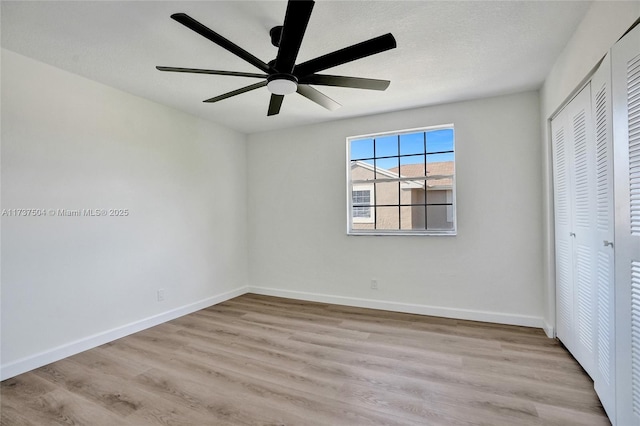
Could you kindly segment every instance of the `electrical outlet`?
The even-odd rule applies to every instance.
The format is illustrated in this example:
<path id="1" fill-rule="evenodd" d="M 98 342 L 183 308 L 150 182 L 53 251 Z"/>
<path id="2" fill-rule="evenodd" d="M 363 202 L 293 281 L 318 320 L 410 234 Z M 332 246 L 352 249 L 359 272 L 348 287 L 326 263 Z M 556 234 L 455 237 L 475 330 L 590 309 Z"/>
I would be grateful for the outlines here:
<path id="1" fill-rule="evenodd" d="M 378 281 L 376 279 L 372 279 L 371 282 L 371 289 L 377 290 L 378 288 Z"/>
<path id="2" fill-rule="evenodd" d="M 157 300 L 158 302 L 166 300 L 165 299 L 165 290 L 163 289 L 158 289 L 157 292 Z"/>

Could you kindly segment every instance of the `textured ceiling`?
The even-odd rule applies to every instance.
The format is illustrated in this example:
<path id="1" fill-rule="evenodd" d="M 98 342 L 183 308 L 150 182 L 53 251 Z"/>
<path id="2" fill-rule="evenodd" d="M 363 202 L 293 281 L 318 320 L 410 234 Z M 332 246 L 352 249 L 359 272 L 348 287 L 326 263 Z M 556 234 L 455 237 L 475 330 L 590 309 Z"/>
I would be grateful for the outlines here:
<path id="1" fill-rule="evenodd" d="M 298 63 L 391 31 L 397 40 L 396 49 L 333 68 L 323 73 L 392 80 L 386 92 L 319 86 L 315 87 L 344 106 L 333 113 L 296 94 L 286 96 L 279 116 L 266 117 L 270 93 L 265 87 L 213 104 L 203 104 L 202 100 L 257 82 L 248 78 L 159 72 L 156 65 L 252 72 L 261 72 L 170 18 L 173 13 L 183 11 L 266 62 L 276 57 L 276 49 L 270 43 L 268 32 L 271 27 L 282 24 L 286 8 L 286 1 L 133 1 L 45 2 L 25 1 L 1 3 L 1 41 L 4 48 L 119 89 L 247 133 L 327 121 L 370 114 L 516 92 L 538 88 L 589 7 L 590 2 L 570 1 L 436 1 L 340 1 L 318 0 L 316 4 L 298 58 Z"/>

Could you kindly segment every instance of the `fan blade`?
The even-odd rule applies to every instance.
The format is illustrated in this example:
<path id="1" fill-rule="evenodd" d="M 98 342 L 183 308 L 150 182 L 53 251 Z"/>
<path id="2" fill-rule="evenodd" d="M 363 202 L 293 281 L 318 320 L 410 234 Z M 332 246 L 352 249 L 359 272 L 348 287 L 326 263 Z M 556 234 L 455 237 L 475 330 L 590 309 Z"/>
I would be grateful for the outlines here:
<path id="1" fill-rule="evenodd" d="M 251 73 L 237 72 L 214 70 L 203 69 L 183 68 L 169 67 L 161 66 L 156 66 L 157 70 L 163 71 L 189 73 L 210 74 L 217 75 L 234 76 L 256 78 L 266 78 L 269 76 L 266 74 L 259 74 Z"/>
<path id="2" fill-rule="evenodd" d="M 300 46 L 306 30 L 314 5 L 314 1 L 296 1 L 290 0 L 288 3 L 278 52 L 275 64 L 275 68 L 281 73 L 292 73 Z"/>
<path id="3" fill-rule="evenodd" d="M 213 42 L 263 71 L 269 73 L 274 71 L 264 62 L 243 49 L 184 13 L 178 13 L 171 15 L 171 18 Z"/>
<path id="4" fill-rule="evenodd" d="M 280 112 L 280 110 L 284 97 L 284 95 L 278 95 L 272 94 L 270 100 L 267 116 L 271 116 L 276 115 Z"/>
<path id="5" fill-rule="evenodd" d="M 213 103 L 225 99 L 253 90 L 263 87 L 267 85 L 266 81 L 258 83 L 252 85 L 241 88 L 228 93 L 211 98 L 203 101 L 203 102 L 208 103 Z"/>
<path id="6" fill-rule="evenodd" d="M 329 110 L 333 111 L 341 107 L 341 105 L 332 99 L 313 88 L 309 86 L 305 85 L 299 84 L 297 88 L 297 92 L 308 99 L 320 105 Z"/>
<path id="7" fill-rule="evenodd" d="M 313 74 L 299 80 L 299 84 L 307 84 L 344 87 L 353 88 L 375 90 L 383 91 L 387 89 L 391 81 L 385 80 L 372 79 L 364 78 L 352 77 L 329 75 Z"/>
<path id="8" fill-rule="evenodd" d="M 396 47 L 396 41 L 392 34 L 389 33 L 345 48 L 344 48 L 308 61 L 298 65 L 294 68 L 293 74 L 299 78 L 330 68 L 388 50 L 392 49 Z"/>

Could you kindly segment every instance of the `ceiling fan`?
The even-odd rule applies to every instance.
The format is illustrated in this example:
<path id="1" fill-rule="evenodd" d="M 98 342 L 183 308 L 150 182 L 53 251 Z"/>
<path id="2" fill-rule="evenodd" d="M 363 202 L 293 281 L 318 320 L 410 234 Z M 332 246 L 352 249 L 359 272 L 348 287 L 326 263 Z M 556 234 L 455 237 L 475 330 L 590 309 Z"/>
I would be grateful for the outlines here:
<path id="1" fill-rule="evenodd" d="M 391 81 L 365 78 L 318 74 L 318 72 L 359 59 L 395 48 L 397 43 L 391 33 L 386 34 L 333 52 L 299 64 L 295 63 L 314 5 L 314 1 L 289 0 L 286 11 L 284 25 L 273 27 L 270 31 L 271 42 L 278 50 L 276 58 L 266 63 L 184 13 L 172 14 L 171 18 L 215 43 L 261 70 L 263 74 L 241 72 L 157 66 L 158 70 L 163 71 L 248 77 L 265 80 L 206 100 L 206 104 L 216 102 L 253 90 L 266 86 L 271 93 L 267 116 L 271 116 L 279 113 L 285 95 L 296 92 L 331 111 L 341 107 L 337 102 L 313 88 L 309 85 L 334 86 L 384 91 L 389 85 Z"/>

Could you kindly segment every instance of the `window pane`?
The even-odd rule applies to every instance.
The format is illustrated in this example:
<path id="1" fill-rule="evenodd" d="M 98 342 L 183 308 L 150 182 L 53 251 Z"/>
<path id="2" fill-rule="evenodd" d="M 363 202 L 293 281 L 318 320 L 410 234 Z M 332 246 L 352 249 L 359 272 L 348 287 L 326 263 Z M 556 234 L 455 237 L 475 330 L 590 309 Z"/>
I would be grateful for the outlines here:
<path id="1" fill-rule="evenodd" d="M 427 206 L 427 229 L 432 230 L 453 230 L 453 217 L 452 206 Z"/>
<path id="2" fill-rule="evenodd" d="M 403 182 L 401 186 L 403 192 L 408 195 L 403 195 L 401 204 L 425 204 L 425 180 L 417 180 L 413 181 Z"/>
<path id="3" fill-rule="evenodd" d="M 453 129 L 443 129 L 439 130 L 430 131 L 426 132 L 427 146 L 427 152 L 430 153 L 448 151 L 453 151 Z"/>
<path id="4" fill-rule="evenodd" d="M 371 209 L 369 206 L 363 207 L 365 206 L 355 206 L 353 207 L 352 216 L 355 218 L 370 218 L 371 216 Z"/>
<path id="5" fill-rule="evenodd" d="M 369 205 L 370 203 L 370 191 L 368 190 L 354 190 L 352 193 L 352 199 L 353 205 Z"/>
<path id="6" fill-rule="evenodd" d="M 400 197 L 399 190 L 399 186 L 400 186 L 398 182 L 382 182 L 378 183 L 375 183 L 375 205 L 395 205 L 399 204 Z"/>
<path id="7" fill-rule="evenodd" d="M 398 171 L 398 157 L 393 158 L 377 159 L 376 162 L 377 174 L 376 178 L 381 179 L 379 178 L 397 177 Z M 386 174 L 383 172 L 389 172 Z"/>
<path id="8" fill-rule="evenodd" d="M 399 210 L 397 206 L 392 207 L 376 207 L 376 229 L 381 230 L 399 230 Z"/>
<path id="9" fill-rule="evenodd" d="M 440 204 L 446 204 L 448 199 L 447 194 L 448 190 L 443 190 L 436 188 L 432 187 L 428 188 L 426 196 L 427 198 L 426 203 L 427 205 Z M 430 186 L 432 181 L 429 181 Z"/>
<path id="10" fill-rule="evenodd" d="M 425 155 L 412 155 L 414 156 L 402 157 L 401 158 L 400 174 L 404 177 L 419 177 L 425 176 Z"/>
<path id="11" fill-rule="evenodd" d="M 427 163 L 448 162 L 450 162 L 454 160 L 454 154 L 452 153 L 446 153 L 442 154 L 428 154 L 426 155 L 427 159 Z"/>
<path id="12" fill-rule="evenodd" d="M 454 162 L 452 158 L 446 161 L 430 161 L 434 159 L 439 160 L 445 160 L 440 157 L 453 155 L 451 154 L 446 154 L 444 155 L 427 155 L 427 178 L 428 190 L 451 190 L 453 186 Z"/>
<path id="13" fill-rule="evenodd" d="M 370 158 L 374 158 L 373 145 L 373 139 L 369 138 L 367 139 L 363 139 L 355 140 L 351 141 L 350 150 L 351 160 Z"/>
<path id="14" fill-rule="evenodd" d="M 373 160 L 370 161 L 351 161 L 351 180 L 370 180 L 374 179 L 374 169 L 372 164 Z"/>
<path id="15" fill-rule="evenodd" d="M 386 136 L 375 138 L 375 157 L 398 156 L 398 138 L 395 134 L 391 136 Z"/>
<path id="16" fill-rule="evenodd" d="M 415 154 L 424 153 L 424 132 L 400 135 L 400 154 L 402 155 Z"/>
<path id="17" fill-rule="evenodd" d="M 425 230 L 425 206 L 401 206 L 401 229 L 406 230 Z"/>

